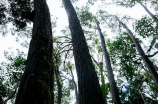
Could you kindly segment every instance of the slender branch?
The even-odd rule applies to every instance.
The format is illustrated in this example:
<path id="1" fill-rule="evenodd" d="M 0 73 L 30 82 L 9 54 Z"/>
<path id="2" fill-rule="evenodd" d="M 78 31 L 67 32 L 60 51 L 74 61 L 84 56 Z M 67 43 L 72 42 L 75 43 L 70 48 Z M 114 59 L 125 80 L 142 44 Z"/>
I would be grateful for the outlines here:
<path id="1" fill-rule="evenodd" d="M 99 68 L 100 68 L 99 64 L 98 63 L 94 58 L 92 55 L 91 57 L 95 63 L 96 63 Z"/>
<path id="2" fill-rule="evenodd" d="M 62 50 L 67 47 L 73 44 L 68 44 L 59 49 L 60 50 Z"/>
<path id="3" fill-rule="evenodd" d="M 155 53 L 151 55 L 147 55 L 147 57 L 151 57 L 155 56 L 158 52 L 157 50 Z"/>
<path id="4" fill-rule="evenodd" d="M 55 37 L 57 38 L 53 37 L 56 39 L 56 40 L 62 38 L 66 38 L 70 40 L 72 39 L 66 36 L 58 36 L 60 37 Z"/>
<path id="5" fill-rule="evenodd" d="M 72 47 L 71 45 L 65 56 L 64 62 L 64 66 L 65 66 L 65 62 L 68 54 L 70 50 L 74 50 L 70 48 L 72 48 Z"/>
<path id="6" fill-rule="evenodd" d="M 154 103 L 158 103 L 158 100 L 151 99 L 150 97 L 146 96 L 145 95 L 146 99 L 148 99 L 154 102 Z"/>
<path id="7" fill-rule="evenodd" d="M 146 102 L 143 95 L 141 91 L 139 89 L 139 93 L 140 93 L 142 98 L 144 102 L 144 104 L 146 104 Z"/>
<path id="8" fill-rule="evenodd" d="M 57 43 L 72 43 L 72 41 L 67 41 L 69 42 L 54 42 Z"/>
<path id="9" fill-rule="evenodd" d="M 73 80 L 61 75 L 61 77 L 63 77 L 68 80 L 71 81 Z"/>
<path id="10" fill-rule="evenodd" d="M 59 47 L 63 47 L 61 46 L 65 43 L 61 43 L 60 45 L 59 43 Z"/>
<path id="11" fill-rule="evenodd" d="M 112 3 L 106 3 L 106 5 L 116 5 L 114 4 L 120 5 L 120 2 L 114 2 Z"/>
<path id="12" fill-rule="evenodd" d="M 73 49 L 69 49 L 67 50 L 63 50 L 63 51 L 59 53 L 54 56 L 55 57 L 61 54 L 62 53 L 67 51 L 68 53 L 70 50 L 74 50 Z"/>

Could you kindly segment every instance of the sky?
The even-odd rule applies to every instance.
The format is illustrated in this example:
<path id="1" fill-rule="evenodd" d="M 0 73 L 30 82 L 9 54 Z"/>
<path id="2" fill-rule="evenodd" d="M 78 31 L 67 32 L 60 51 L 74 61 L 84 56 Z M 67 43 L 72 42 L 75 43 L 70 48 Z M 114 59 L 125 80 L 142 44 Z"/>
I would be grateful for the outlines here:
<path id="1" fill-rule="evenodd" d="M 61 0 L 47 0 L 47 4 L 48 4 L 50 10 L 50 14 L 54 16 L 52 17 L 56 17 L 58 18 L 57 22 L 56 33 L 54 33 L 55 36 L 63 34 L 60 31 L 66 26 L 68 26 L 68 20 L 65 9 L 61 7 Z M 7 61 L 4 56 L 4 50 L 16 52 L 17 47 L 20 51 L 24 51 L 24 53 L 27 53 L 28 51 L 28 49 L 20 45 L 20 42 L 16 42 L 16 34 L 14 37 L 9 31 L 8 34 L 4 37 L 3 37 L 0 32 L 0 48 L 1 46 L 0 53 L 0 63 L 4 61 Z M 110 6 L 106 6 L 106 10 L 113 14 L 117 14 L 118 13 L 124 15 L 128 15 L 132 17 L 132 18 L 139 19 L 144 15 L 148 15 L 143 8 L 139 5 L 137 5 L 133 8 L 124 8 L 118 7 L 114 5 L 108 5 Z M 90 10 L 93 14 L 99 9 L 101 9 L 102 8 L 98 6 L 101 5 L 101 2 L 98 3 L 95 3 Z M 77 6 L 81 7 L 82 5 L 86 3 L 86 0 L 80 0 L 79 4 Z M 129 23 L 128 25 L 131 30 L 132 28 L 132 27 Z M 20 39 L 20 41 L 27 40 L 25 39 Z M 152 9 L 148 8 L 150 10 L 153 12 Z"/>

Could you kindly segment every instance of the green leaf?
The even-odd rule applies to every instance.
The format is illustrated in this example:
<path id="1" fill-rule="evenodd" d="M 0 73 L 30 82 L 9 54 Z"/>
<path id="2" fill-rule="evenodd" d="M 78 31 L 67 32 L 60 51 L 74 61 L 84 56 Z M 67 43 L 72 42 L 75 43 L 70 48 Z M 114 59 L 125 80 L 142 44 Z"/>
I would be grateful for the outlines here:
<path id="1" fill-rule="evenodd" d="M 68 65 L 68 66 L 71 70 L 72 66 L 72 65 Z"/>

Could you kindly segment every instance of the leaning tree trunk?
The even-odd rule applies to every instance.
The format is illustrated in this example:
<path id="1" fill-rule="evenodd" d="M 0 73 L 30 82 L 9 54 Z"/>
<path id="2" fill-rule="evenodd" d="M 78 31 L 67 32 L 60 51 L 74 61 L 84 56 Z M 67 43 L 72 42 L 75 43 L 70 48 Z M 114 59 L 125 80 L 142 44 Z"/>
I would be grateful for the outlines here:
<path id="1" fill-rule="evenodd" d="M 112 69 L 110 60 L 106 47 L 104 37 L 101 31 L 99 24 L 99 22 L 97 22 L 97 27 L 100 35 L 101 43 L 103 51 L 106 64 L 108 75 L 108 79 L 109 81 L 112 94 L 112 97 L 114 104 L 121 104 L 120 98 L 119 95 L 118 89 L 116 85 L 115 78 L 114 80 L 114 75 Z"/>
<path id="2" fill-rule="evenodd" d="M 145 65 L 148 69 L 148 71 L 152 77 L 157 86 L 158 86 L 158 73 L 157 73 L 153 63 L 151 61 L 148 57 L 147 54 L 146 56 L 138 41 L 134 36 L 130 29 L 121 21 L 118 22 L 125 28 L 132 39 L 135 45 L 137 50 L 143 61 Z"/>
<path id="3" fill-rule="evenodd" d="M 65 9 L 67 13 L 69 22 L 69 26 L 71 33 L 72 39 L 73 51 L 75 62 L 76 69 L 77 73 L 78 80 L 79 98 L 79 104 L 105 104 L 102 93 L 99 83 L 99 81 L 92 62 L 91 57 L 89 53 L 88 47 L 85 39 L 84 34 L 82 29 L 78 18 L 74 8 L 71 3 L 70 0 L 62 0 L 65 7 Z"/>
<path id="4" fill-rule="evenodd" d="M 105 77 L 104 79 L 103 68 L 103 62 L 100 62 L 99 64 L 101 77 L 101 83 L 102 81 L 101 88 L 102 92 L 105 103 L 106 104 L 107 104 L 107 98 L 106 100 L 107 96 L 106 94 L 105 90 L 106 92 L 105 80 L 104 81 Z"/>
<path id="5" fill-rule="evenodd" d="M 79 104 L 79 97 L 77 96 L 79 96 L 76 83 L 74 79 L 74 76 L 72 71 L 72 67 L 69 68 L 71 73 L 72 78 L 71 82 L 72 81 L 75 91 L 76 100 L 76 104 Z"/>
<path id="6" fill-rule="evenodd" d="M 58 68 L 55 69 L 55 74 L 57 82 L 58 95 L 57 98 L 57 104 L 61 104 L 62 93 L 62 89 L 60 88 L 62 88 L 61 84 L 59 80 L 59 73 L 57 72 L 59 72 Z M 59 66 L 55 66 L 57 67 Z"/>
<path id="7" fill-rule="evenodd" d="M 155 21 L 156 22 L 158 22 L 158 19 L 146 8 L 140 1 L 139 3 L 145 10 Z"/>
<path id="8" fill-rule="evenodd" d="M 53 78 L 51 78 L 55 76 L 52 76 L 53 72 L 52 65 L 52 53 L 53 55 L 52 48 L 52 32 L 50 16 L 49 10 L 45 0 L 34 0 L 34 5 L 35 15 L 33 21 L 33 31 L 32 38 L 30 44 L 27 60 L 26 68 L 24 72 L 20 85 L 16 99 L 15 104 L 53 104 L 52 90 L 53 86 L 52 87 Z"/>
<path id="9" fill-rule="evenodd" d="M 58 64 L 58 60 L 56 56 L 55 60 L 56 60 L 55 64 L 56 64 L 54 69 L 55 71 L 56 80 L 57 84 L 58 93 L 57 100 L 57 104 L 61 104 L 62 92 L 62 86 L 60 82 L 60 78 L 59 67 L 57 64 Z"/>

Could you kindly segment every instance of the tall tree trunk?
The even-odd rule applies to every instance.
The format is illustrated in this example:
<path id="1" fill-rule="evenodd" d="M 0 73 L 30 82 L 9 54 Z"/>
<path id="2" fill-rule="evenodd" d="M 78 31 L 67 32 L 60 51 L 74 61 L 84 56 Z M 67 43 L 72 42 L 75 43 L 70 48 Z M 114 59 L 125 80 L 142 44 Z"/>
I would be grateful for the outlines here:
<path id="1" fill-rule="evenodd" d="M 112 69 L 110 60 L 106 47 L 104 37 L 101 31 L 99 24 L 99 22 L 97 22 L 97 27 L 100 35 L 101 43 L 103 51 L 106 64 L 108 75 L 108 79 L 109 81 L 112 94 L 112 96 L 114 104 L 121 104 L 120 98 L 119 95 L 118 89 L 116 85 L 115 78 L 114 80 L 114 75 Z"/>
<path id="2" fill-rule="evenodd" d="M 76 104 L 79 104 L 79 97 L 78 93 L 77 86 L 75 82 L 74 77 L 72 70 L 72 66 L 71 68 L 69 68 L 71 73 L 72 79 L 73 80 L 71 80 L 74 86 L 76 99 Z"/>
<path id="3" fill-rule="evenodd" d="M 49 10 L 45 0 L 34 0 L 34 5 L 35 15 L 33 21 L 33 31 L 32 38 L 30 44 L 27 60 L 26 68 L 23 75 L 20 85 L 16 99 L 15 104 L 51 104 L 53 103 L 52 94 L 52 90 L 53 86 L 52 81 L 54 76 L 52 76 L 53 71 L 52 66 L 53 61 L 52 60 L 52 53 L 53 55 L 52 48 L 53 50 L 52 44 L 53 40 L 52 39 L 52 32 L 50 16 Z"/>
<path id="4" fill-rule="evenodd" d="M 61 104 L 62 93 L 62 89 L 60 88 L 62 87 L 59 79 L 60 79 L 59 66 L 57 65 L 58 63 L 58 59 L 56 57 L 56 64 L 55 69 L 55 73 L 57 84 L 58 91 L 57 104 Z"/>
<path id="5" fill-rule="evenodd" d="M 102 92 L 105 103 L 106 104 L 107 104 L 107 100 L 106 97 L 107 99 L 106 94 L 105 90 L 106 91 L 105 82 L 104 78 L 105 79 L 104 77 L 103 70 L 103 61 L 99 63 L 100 65 L 99 64 L 101 76 L 101 83 L 102 81 L 101 88 Z"/>
<path id="6" fill-rule="evenodd" d="M 158 86 L 158 75 L 154 66 L 154 65 L 150 60 L 145 54 L 138 41 L 134 36 L 130 29 L 121 21 L 118 22 L 125 28 L 132 39 L 134 43 L 139 54 L 144 62 L 145 66 L 147 67 L 149 72 L 157 86 Z"/>
<path id="7" fill-rule="evenodd" d="M 57 82 L 58 94 L 57 100 L 57 104 L 61 104 L 62 92 L 61 88 L 61 84 L 59 80 L 59 74 L 56 68 L 55 70 L 55 74 Z"/>
<path id="8" fill-rule="evenodd" d="M 71 3 L 70 0 L 62 0 L 65 7 L 65 9 L 67 13 L 69 22 L 69 26 L 71 33 L 72 39 L 73 51 L 75 62 L 76 69 L 77 73 L 78 80 L 79 98 L 79 104 L 103 104 L 105 103 L 103 97 L 102 92 L 100 87 L 98 78 L 93 65 L 90 54 L 89 53 L 88 47 L 85 39 L 84 34 L 82 29 L 78 18 L 74 8 Z"/>

